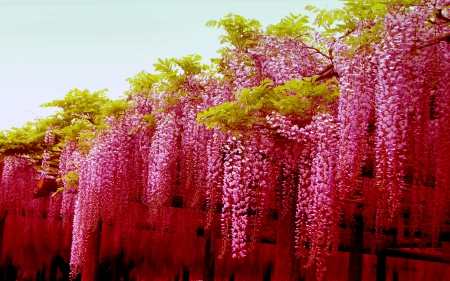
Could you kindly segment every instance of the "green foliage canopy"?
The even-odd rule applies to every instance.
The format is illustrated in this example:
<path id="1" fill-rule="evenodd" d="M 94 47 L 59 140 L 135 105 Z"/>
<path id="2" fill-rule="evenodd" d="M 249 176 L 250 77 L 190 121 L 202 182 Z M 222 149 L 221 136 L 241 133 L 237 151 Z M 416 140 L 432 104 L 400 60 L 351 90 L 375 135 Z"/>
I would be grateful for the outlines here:
<path id="1" fill-rule="evenodd" d="M 330 41 L 342 40 L 350 47 L 349 56 L 358 50 L 370 48 L 371 44 L 380 41 L 383 35 L 383 19 L 389 11 L 405 12 L 420 4 L 420 0 L 391 0 L 387 1 L 369 0 L 343 0 L 343 8 L 330 10 L 307 6 L 306 9 L 316 15 L 311 24 L 307 16 L 291 14 L 282 19 L 278 24 L 270 25 L 263 31 L 259 21 L 230 13 L 221 19 L 208 21 L 205 26 L 223 28 L 226 33 L 220 37 L 220 42 L 226 46 L 219 51 L 221 57 L 213 59 L 211 65 L 202 64 L 200 55 L 192 54 L 182 58 L 160 59 L 153 65 L 156 73 L 142 71 L 132 78 L 125 79 L 130 83 L 130 90 L 126 92 L 127 98 L 112 101 L 105 95 L 106 89 L 91 93 L 87 90 L 72 89 L 63 99 L 43 104 L 42 107 L 59 107 L 59 111 L 47 117 L 38 119 L 34 122 L 27 122 L 23 127 L 0 131 L 0 159 L 8 155 L 20 155 L 34 159 L 40 160 L 44 150 L 52 151 L 54 157 L 58 157 L 61 147 L 68 141 L 76 141 L 81 148 L 88 152 L 91 140 L 108 127 L 107 117 L 120 118 L 132 104 L 132 95 L 142 94 L 154 102 L 153 113 L 143 116 L 151 127 L 155 122 L 154 113 L 163 112 L 169 107 L 175 105 L 188 95 L 194 95 L 186 85 L 188 77 L 193 76 L 213 77 L 224 82 L 229 82 L 232 78 L 226 59 L 235 56 L 238 51 L 243 58 L 242 64 L 250 66 L 256 65 L 247 50 L 262 43 L 260 39 L 266 36 L 295 39 L 308 44 L 309 48 L 315 49 L 331 62 L 332 69 L 333 50 L 327 48 L 323 42 L 315 42 L 315 33 Z M 238 131 L 249 130 L 258 126 L 265 126 L 265 117 L 276 111 L 295 120 L 310 120 L 313 114 L 328 110 L 339 94 L 337 79 L 333 76 L 323 79 L 319 69 L 317 75 L 293 79 L 277 86 L 269 79 L 262 78 L 258 86 L 247 89 L 242 89 L 234 93 L 235 100 L 212 107 L 199 114 L 197 120 L 210 129 L 217 127 L 224 130 Z M 56 139 L 56 144 L 48 144 L 43 141 L 48 128 L 53 128 Z M 442 10 L 438 10 L 424 25 L 431 24 L 438 18 L 446 20 L 446 25 L 450 25 L 450 20 L 442 14 Z"/>

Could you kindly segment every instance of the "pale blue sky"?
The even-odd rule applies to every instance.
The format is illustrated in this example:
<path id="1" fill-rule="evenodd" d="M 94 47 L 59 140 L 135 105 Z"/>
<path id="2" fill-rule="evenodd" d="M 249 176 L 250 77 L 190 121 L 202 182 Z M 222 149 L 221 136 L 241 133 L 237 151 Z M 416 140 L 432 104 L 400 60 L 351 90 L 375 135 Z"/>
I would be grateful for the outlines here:
<path id="1" fill-rule="evenodd" d="M 320 7 L 333 8 L 341 4 L 338 0 L 259 1 L 253 0 L 209 0 L 186 1 L 176 0 L 157 1 L 150 0 L 0 0 L 0 130 L 20 126 L 36 117 L 50 114 L 54 110 L 38 108 L 40 104 L 64 97 L 66 91 L 74 88 L 85 89 L 92 91 L 109 88 L 108 96 L 115 99 L 121 96 L 129 88 L 125 79 L 133 76 L 142 70 L 153 71 L 153 64 L 160 58 L 180 57 L 194 53 L 201 55 L 208 64 L 211 57 L 217 57 L 216 51 L 220 48 L 218 36 L 223 34 L 222 30 L 204 27 L 207 20 L 218 20 L 230 12 L 259 20 L 264 26 L 276 23 L 289 12 L 306 14 L 304 7 L 311 4 Z"/>

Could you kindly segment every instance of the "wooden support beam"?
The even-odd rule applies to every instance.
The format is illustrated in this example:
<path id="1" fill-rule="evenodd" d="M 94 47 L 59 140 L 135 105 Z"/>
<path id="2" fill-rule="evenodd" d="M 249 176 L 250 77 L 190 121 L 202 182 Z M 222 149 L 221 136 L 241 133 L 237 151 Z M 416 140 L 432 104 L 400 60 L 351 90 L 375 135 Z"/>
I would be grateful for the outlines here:
<path id="1" fill-rule="evenodd" d="M 387 249 L 385 254 L 389 257 L 403 258 L 407 259 L 434 262 L 449 263 L 449 262 L 445 260 L 443 255 L 441 254 L 433 254 L 416 252 L 410 251 L 406 249 Z"/>
<path id="2" fill-rule="evenodd" d="M 363 265 L 363 251 L 364 241 L 363 217 L 360 215 L 356 215 L 354 218 L 354 222 L 351 228 L 353 238 L 349 248 L 348 265 L 348 281 L 362 281 Z"/>
<path id="3" fill-rule="evenodd" d="M 376 277 L 376 281 L 386 281 L 386 264 L 387 262 L 386 249 L 379 249 L 377 252 L 377 260 Z"/>

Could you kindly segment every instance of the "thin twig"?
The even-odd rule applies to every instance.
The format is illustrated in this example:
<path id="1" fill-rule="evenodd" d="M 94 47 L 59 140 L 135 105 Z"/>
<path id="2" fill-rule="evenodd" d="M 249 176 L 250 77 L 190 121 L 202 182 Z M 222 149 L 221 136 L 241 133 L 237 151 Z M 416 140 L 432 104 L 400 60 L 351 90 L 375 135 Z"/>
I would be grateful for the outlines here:
<path id="1" fill-rule="evenodd" d="M 331 60 L 331 57 L 325 54 L 316 48 L 308 46 L 304 44 L 304 46 L 302 48 L 314 50 L 317 53 L 325 57 L 330 60 Z"/>

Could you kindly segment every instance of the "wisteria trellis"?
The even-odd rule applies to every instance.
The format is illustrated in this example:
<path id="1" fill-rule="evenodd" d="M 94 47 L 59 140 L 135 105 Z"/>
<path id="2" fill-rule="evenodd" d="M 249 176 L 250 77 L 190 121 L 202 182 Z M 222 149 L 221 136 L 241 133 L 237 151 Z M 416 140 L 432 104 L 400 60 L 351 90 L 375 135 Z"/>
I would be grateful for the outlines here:
<path id="1" fill-rule="evenodd" d="M 134 105 L 120 118 L 112 117 L 108 120 L 109 128 L 99 133 L 88 152 L 81 151 L 74 140 L 65 143 L 59 160 L 61 176 L 77 170 L 77 186 L 71 186 L 55 197 L 32 200 L 38 173 L 26 155 L 7 156 L 3 159 L 0 195 L 0 210 L 3 217 L 7 210 L 3 245 L 13 245 L 11 241 L 19 241 L 23 248 L 2 247 L 2 256 L 10 258 L 31 276 L 43 262 L 30 263 L 24 252 L 29 244 L 49 259 L 58 252 L 66 258 L 70 255 L 70 265 L 73 278 L 82 271 L 83 263 L 90 252 L 88 241 L 102 220 L 103 226 L 101 257 L 121 254 L 134 259 L 169 253 L 182 263 L 193 262 L 197 255 L 188 250 L 188 241 L 196 234 L 184 233 L 178 238 L 185 243 L 164 247 L 154 241 L 163 241 L 171 223 L 171 213 L 162 211 L 176 195 L 181 197 L 190 217 L 182 220 L 185 229 L 201 224 L 207 230 L 220 223 L 222 256 L 229 253 L 232 258 L 245 258 L 260 237 L 266 219 L 274 209 L 282 216 L 293 206 L 288 203 L 295 199 L 295 227 L 288 230 L 294 233 L 297 253 L 317 265 L 317 280 L 323 277 L 326 258 L 339 241 L 339 221 L 355 213 L 356 203 L 364 205 L 364 222 L 367 229 L 375 229 L 380 244 L 384 232 L 395 223 L 400 230 L 404 223 L 401 203 L 407 196 L 412 202 L 410 227 L 437 242 L 441 225 L 448 217 L 450 174 L 450 45 L 438 37 L 449 32 L 445 15 L 434 19 L 434 24 L 424 25 L 438 10 L 450 6 L 444 1 L 425 1 L 402 13 L 390 7 L 385 17 L 361 22 L 350 33 L 353 38 L 364 35 L 368 27 L 381 23 L 383 38 L 356 47 L 344 36 L 330 38 L 312 31 L 307 40 L 297 37 L 258 33 L 257 43 L 228 49 L 217 73 L 186 73 L 176 87 L 168 86 L 162 92 L 160 83 L 145 93 L 135 93 L 129 97 Z M 208 129 L 196 120 L 198 113 L 237 99 L 241 90 L 258 86 L 266 79 L 271 79 L 273 89 L 292 79 L 306 78 L 316 75 L 317 83 L 337 83 L 340 89 L 340 98 L 328 103 L 313 104 L 306 117 L 261 109 L 259 122 L 249 126 Z M 50 235 L 58 234 L 57 243 L 41 243 Z M 211 213 L 220 209 L 221 221 L 215 222 Z M 155 123 L 151 126 L 144 120 L 149 114 Z M 47 212 L 45 223 L 38 213 Z M 9 230 L 13 225 L 21 226 L 13 232 Z M 61 186 L 69 184 L 62 176 Z M 192 215 L 190 210 L 203 210 Z"/>

